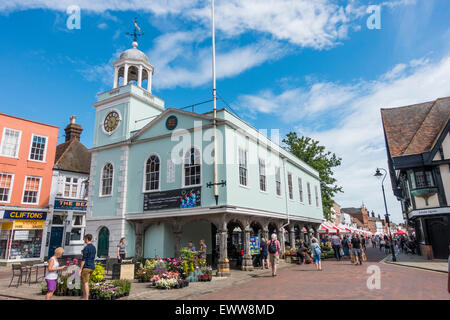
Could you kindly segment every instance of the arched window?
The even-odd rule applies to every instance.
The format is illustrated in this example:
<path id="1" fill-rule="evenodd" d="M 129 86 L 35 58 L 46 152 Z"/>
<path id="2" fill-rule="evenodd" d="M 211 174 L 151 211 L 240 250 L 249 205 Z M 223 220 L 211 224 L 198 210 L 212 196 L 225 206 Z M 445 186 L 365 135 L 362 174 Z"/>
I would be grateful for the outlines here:
<path id="1" fill-rule="evenodd" d="M 148 159 L 146 163 L 145 170 L 145 191 L 159 190 L 160 172 L 160 160 L 158 156 L 156 155 L 151 155 Z"/>
<path id="2" fill-rule="evenodd" d="M 196 147 L 191 147 L 186 153 L 184 159 L 184 186 L 199 185 L 201 182 L 201 161 L 200 152 Z"/>
<path id="3" fill-rule="evenodd" d="M 113 166 L 111 163 L 107 163 L 103 168 L 102 172 L 101 183 L 101 195 L 104 196 L 111 195 L 112 193 L 113 172 Z"/>

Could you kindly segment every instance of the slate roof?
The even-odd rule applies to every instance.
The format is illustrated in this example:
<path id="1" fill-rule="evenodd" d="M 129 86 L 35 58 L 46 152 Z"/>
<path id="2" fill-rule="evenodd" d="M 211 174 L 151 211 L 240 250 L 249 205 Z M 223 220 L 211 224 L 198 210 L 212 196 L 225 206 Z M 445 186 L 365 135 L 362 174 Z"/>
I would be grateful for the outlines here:
<path id="1" fill-rule="evenodd" d="M 402 156 L 419 154 L 431 151 L 450 118 L 450 97 L 436 99 L 438 100 L 408 106 L 393 108 L 381 109 L 382 120 L 388 148 L 388 151 L 392 158 Z"/>
<path id="2" fill-rule="evenodd" d="M 60 144 L 56 147 L 55 163 L 54 168 L 61 170 L 89 174 L 90 170 L 91 156 L 89 149 L 84 146 L 80 141 L 76 139 L 71 140 Z"/>

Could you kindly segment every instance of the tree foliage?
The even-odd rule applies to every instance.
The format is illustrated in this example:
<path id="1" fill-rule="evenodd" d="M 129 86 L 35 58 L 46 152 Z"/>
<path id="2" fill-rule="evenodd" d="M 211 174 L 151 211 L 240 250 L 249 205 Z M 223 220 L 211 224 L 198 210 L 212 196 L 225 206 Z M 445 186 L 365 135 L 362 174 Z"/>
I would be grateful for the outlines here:
<path id="1" fill-rule="evenodd" d="M 319 145 L 319 141 L 313 139 L 305 136 L 299 137 L 296 132 L 289 132 L 283 142 L 287 145 L 286 149 L 313 168 L 319 172 L 321 188 L 321 194 L 323 210 L 325 219 L 329 220 L 331 216 L 331 208 L 333 205 L 333 197 L 339 192 L 343 192 L 341 187 L 336 184 L 337 180 L 333 176 L 333 168 L 340 166 L 342 159 L 338 157 L 333 153 L 326 151 L 324 146 Z"/>

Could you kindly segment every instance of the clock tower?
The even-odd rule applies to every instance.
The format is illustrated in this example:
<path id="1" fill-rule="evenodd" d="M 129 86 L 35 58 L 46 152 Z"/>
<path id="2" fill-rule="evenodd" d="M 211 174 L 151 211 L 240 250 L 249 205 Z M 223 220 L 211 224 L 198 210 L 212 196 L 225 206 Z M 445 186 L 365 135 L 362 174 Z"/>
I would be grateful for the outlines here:
<path id="1" fill-rule="evenodd" d="M 119 59 L 113 63 L 114 69 L 114 73 L 113 86 L 112 90 L 98 94 L 97 99 L 99 100 L 93 105 L 96 109 L 96 123 L 94 135 L 93 147 L 99 147 L 125 141 L 158 115 L 164 111 L 164 101 L 154 95 L 151 91 L 154 69 L 145 53 L 137 49 L 138 45 L 136 31 L 135 29 L 135 36 L 131 48 L 121 53 Z"/>

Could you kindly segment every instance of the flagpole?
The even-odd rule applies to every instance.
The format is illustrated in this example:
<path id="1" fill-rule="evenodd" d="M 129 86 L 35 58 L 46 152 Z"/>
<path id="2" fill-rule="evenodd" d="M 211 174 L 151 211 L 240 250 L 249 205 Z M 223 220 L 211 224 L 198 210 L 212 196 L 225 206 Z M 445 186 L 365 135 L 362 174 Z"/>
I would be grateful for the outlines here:
<path id="1" fill-rule="evenodd" d="M 213 91 L 212 90 L 213 98 L 213 118 L 214 152 L 214 196 L 216 201 L 216 205 L 218 205 L 218 195 L 217 174 L 217 146 L 216 123 L 216 99 L 217 101 L 216 92 L 216 86 L 215 53 L 215 33 L 214 10 L 214 0 L 211 0 L 212 24 L 212 69 Z"/>

